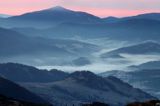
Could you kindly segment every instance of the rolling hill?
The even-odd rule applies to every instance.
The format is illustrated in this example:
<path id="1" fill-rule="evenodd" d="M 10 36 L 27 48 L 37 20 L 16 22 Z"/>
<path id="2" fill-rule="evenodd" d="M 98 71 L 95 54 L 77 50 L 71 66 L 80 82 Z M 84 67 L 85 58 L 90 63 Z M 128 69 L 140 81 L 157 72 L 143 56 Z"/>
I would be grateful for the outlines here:
<path id="1" fill-rule="evenodd" d="M 135 66 L 137 65 L 133 66 L 129 66 L 132 68 L 134 68 L 138 70 L 149 69 L 160 69 L 160 61 L 152 61 L 145 63 Z"/>
<path id="2" fill-rule="evenodd" d="M 145 42 L 138 44 L 126 47 L 123 47 L 109 52 L 102 54 L 101 57 L 104 58 L 116 55 L 125 54 L 134 54 L 132 55 L 137 54 L 141 55 L 150 54 L 159 54 L 160 52 L 160 44 L 157 42 L 152 41 L 148 41 L 146 42 Z"/>
<path id="3" fill-rule="evenodd" d="M 53 82 L 59 80 L 61 80 L 67 77 L 69 74 L 59 70 L 53 69 L 49 71 L 47 70 L 41 70 L 34 67 L 20 64 L 16 63 L 2 63 L 4 64 L 0 64 L 0 75 L 12 81 L 17 82 L 40 82 L 38 83 L 42 82 L 40 83 L 44 82 L 42 83 Z"/>
<path id="4" fill-rule="evenodd" d="M 27 84 L 22 83 L 22 85 L 26 87 L 32 91 L 38 94 L 42 97 L 50 100 L 50 102 L 56 103 L 57 106 L 62 105 L 76 105 L 84 103 L 89 103 L 97 101 L 108 104 L 111 106 L 118 106 L 123 105 L 130 102 L 137 101 L 137 100 L 142 101 L 151 99 L 155 99 L 153 97 L 139 89 L 134 88 L 131 86 L 114 77 L 110 77 L 104 78 L 98 76 L 90 72 L 86 71 L 81 71 L 83 72 L 75 72 L 71 74 L 66 78 L 63 80 L 51 83 L 43 83 L 39 84 L 35 83 L 25 83 Z"/>
<path id="5" fill-rule="evenodd" d="M 159 80 L 160 76 L 159 77 L 160 73 L 160 69 L 146 69 L 147 67 L 144 69 L 138 69 L 135 71 L 128 72 L 120 71 L 114 71 L 102 73 L 101 76 L 106 77 L 106 76 L 110 76 L 111 75 L 121 79 L 122 80 L 134 86 L 134 87 L 142 89 L 142 90 L 151 94 L 156 97 L 160 98 L 159 92 L 160 92 Z"/>

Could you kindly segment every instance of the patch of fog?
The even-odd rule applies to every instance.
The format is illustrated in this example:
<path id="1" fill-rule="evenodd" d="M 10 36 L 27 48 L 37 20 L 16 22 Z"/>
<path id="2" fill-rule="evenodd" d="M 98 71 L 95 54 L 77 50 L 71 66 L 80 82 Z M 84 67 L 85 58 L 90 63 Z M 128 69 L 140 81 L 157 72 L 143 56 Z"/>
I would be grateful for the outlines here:
<path id="1" fill-rule="evenodd" d="M 135 43 L 130 43 L 126 41 L 122 41 L 110 40 L 108 39 L 104 41 L 103 40 L 93 41 L 95 40 L 91 41 L 93 40 L 88 41 L 94 44 L 96 44 L 102 47 L 103 49 L 100 50 L 100 51 L 93 54 L 92 55 L 96 57 L 98 57 L 105 53 L 115 50 L 121 48 L 125 46 L 129 46 L 134 44 Z"/>
<path id="2" fill-rule="evenodd" d="M 118 48 L 109 48 L 105 49 L 107 48 L 103 49 L 98 52 L 92 54 L 93 56 L 98 57 L 99 57 L 103 54 L 114 50 Z"/>
<path id="3" fill-rule="evenodd" d="M 85 37 L 85 39 L 78 36 L 76 36 L 71 39 L 74 40 L 75 40 L 84 42 L 93 44 L 98 45 L 107 49 L 119 48 L 125 46 L 129 44 L 131 44 L 131 42 L 125 41 L 114 40 L 110 39 L 107 37 L 96 38 L 92 38 L 86 39 Z"/>
<path id="4" fill-rule="evenodd" d="M 92 59 L 92 64 L 83 66 L 74 66 L 70 65 L 60 66 L 52 65 L 54 66 L 37 66 L 37 68 L 44 69 L 49 69 L 47 70 L 53 69 L 57 69 L 62 70 L 67 72 L 71 72 L 78 71 L 87 70 L 97 73 L 99 73 L 112 70 L 125 70 L 128 68 L 126 67 L 130 65 L 130 62 L 126 61 L 128 60 L 122 59 L 113 59 L 111 58 L 106 61 L 104 61 L 99 58 L 92 58 L 91 61 Z"/>
<path id="5" fill-rule="evenodd" d="M 93 44 L 101 46 L 105 48 L 100 51 L 92 54 L 91 53 L 90 57 L 86 57 L 92 62 L 92 64 L 84 66 L 80 66 L 66 65 L 67 62 L 70 61 L 74 60 L 76 58 L 70 57 L 60 57 L 62 58 L 56 57 L 52 57 L 48 55 L 43 56 L 35 58 L 37 56 L 26 57 L 28 56 L 20 56 L 12 58 L 5 59 L 1 59 L 1 62 L 15 62 L 22 63 L 24 64 L 37 66 L 37 68 L 44 69 L 58 69 L 64 71 L 71 72 L 81 70 L 88 70 L 97 73 L 114 70 L 121 70 L 126 71 L 129 69 L 126 67 L 133 65 L 138 65 L 151 61 L 156 61 L 160 60 L 160 56 L 158 55 L 139 55 L 125 54 L 121 54 L 119 55 L 125 58 L 113 58 L 101 59 L 100 56 L 102 54 L 113 50 L 119 48 L 126 46 L 132 45 L 137 42 L 131 43 L 132 42 L 121 41 L 111 40 L 107 38 L 91 39 L 85 39 L 79 38 L 75 40 L 77 40 Z M 66 46 L 64 45 L 55 45 L 62 48 Z M 82 48 L 81 47 L 81 45 L 72 45 L 78 47 Z M 73 52 L 75 52 L 71 49 L 67 49 L 68 51 Z M 62 65 L 59 65 L 60 63 Z M 58 65 L 56 65 L 57 63 Z"/>
<path id="6" fill-rule="evenodd" d="M 53 69 L 57 69 L 62 70 L 66 72 L 72 72 L 77 71 L 88 70 L 96 73 L 100 73 L 106 71 L 120 69 L 124 69 L 124 66 L 114 64 L 110 64 L 98 63 L 94 63 L 94 64 L 83 66 L 39 66 L 36 68 L 43 69 L 49 69 L 47 70 Z"/>
<path id="7" fill-rule="evenodd" d="M 125 54 L 120 54 L 121 56 L 125 58 L 125 59 L 129 61 L 134 65 L 139 65 L 147 62 L 154 61 L 159 61 L 160 59 L 160 55 L 156 54 L 158 55 L 139 55 Z"/>
<path id="8" fill-rule="evenodd" d="M 40 66 L 37 66 L 37 68 L 44 69 L 57 69 L 62 70 L 67 72 L 71 72 L 78 71 L 87 70 L 97 73 L 105 72 L 106 71 L 116 70 L 131 71 L 127 69 L 129 68 L 127 67 L 134 65 L 139 65 L 143 63 L 145 63 L 151 61 L 156 61 L 160 60 L 160 56 L 158 55 L 139 55 L 123 54 L 119 54 L 125 58 L 110 58 L 103 60 L 99 58 L 92 58 L 91 61 L 92 59 L 92 64 L 84 66 L 80 66 L 66 65 L 62 66 L 56 65 Z"/>
<path id="9" fill-rule="evenodd" d="M 19 63 L 32 66 L 39 66 L 46 65 L 50 65 L 54 64 L 61 65 L 68 63 L 68 60 L 71 60 L 75 58 L 73 57 L 69 57 L 71 56 L 65 57 L 61 56 L 61 58 L 57 56 L 58 57 L 48 55 L 47 57 L 47 55 L 43 56 L 42 55 L 38 56 L 32 55 L 33 56 L 27 55 L 20 55 L 18 56 L 10 57 L 6 58 L 6 57 L 4 58 L 0 57 L 0 63 L 6 63 L 8 62 Z"/>

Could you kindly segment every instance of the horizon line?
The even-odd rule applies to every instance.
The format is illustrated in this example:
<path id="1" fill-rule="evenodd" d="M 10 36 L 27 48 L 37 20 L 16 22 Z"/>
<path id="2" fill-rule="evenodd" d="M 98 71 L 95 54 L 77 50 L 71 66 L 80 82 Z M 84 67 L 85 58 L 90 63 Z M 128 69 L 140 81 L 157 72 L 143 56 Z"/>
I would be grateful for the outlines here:
<path id="1" fill-rule="evenodd" d="M 61 7 L 65 9 L 77 12 L 84 12 L 95 16 L 101 18 L 113 17 L 118 18 L 122 18 L 135 16 L 139 15 L 148 14 L 155 14 L 160 13 L 160 12 L 151 12 L 137 13 L 133 15 L 119 16 L 115 16 L 113 15 L 114 16 L 110 15 L 106 16 L 108 15 L 104 16 L 99 16 L 94 14 L 90 12 L 80 10 L 76 10 L 64 7 L 65 6 L 61 6 L 57 5 L 58 6 L 51 7 L 40 9 L 30 11 L 17 14 L 12 14 L 4 13 L 0 13 L 0 15 L 9 15 L 10 17 L 15 16 L 19 16 L 29 13 L 37 12 L 40 11 L 47 10 L 58 7 Z"/>

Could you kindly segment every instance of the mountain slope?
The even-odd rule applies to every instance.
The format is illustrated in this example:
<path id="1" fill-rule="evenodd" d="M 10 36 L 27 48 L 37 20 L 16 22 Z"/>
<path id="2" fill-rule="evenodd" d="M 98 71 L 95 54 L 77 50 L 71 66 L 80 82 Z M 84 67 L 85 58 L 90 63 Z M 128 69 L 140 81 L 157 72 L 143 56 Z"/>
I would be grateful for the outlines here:
<path id="1" fill-rule="evenodd" d="M 22 34 L 18 33 L 15 31 L 2 28 L 0 28 L 0 56 L 1 54 L 0 58 L 2 61 L 3 62 L 17 62 L 29 64 L 32 60 L 32 63 L 37 65 L 41 64 L 45 65 L 46 64 L 62 64 L 69 61 L 73 61 L 70 59 L 80 56 L 90 55 L 90 54 L 99 50 L 100 49 L 98 46 L 91 44 L 74 40 L 60 39 L 51 39 L 35 37 L 29 37 Z"/>
<path id="2" fill-rule="evenodd" d="M 110 75 L 120 78 L 122 80 L 127 82 L 137 88 L 139 88 L 146 92 L 147 92 L 155 96 L 156 97 L 160 98 L 160 93 L 159 95 L 160 90 L 159 90 L 160 88 L 159 83 L 160 75 L 159 77 L 160 73 L 160 69 L 148 69 L 144 68 L 146 69 L 139 69 L 135 71 L 129 72 L 117 71 L 113 71 L 113 73 L 109 72 L 102 73 L 101 76 L 110 76 Z"/>
<path id="3" fill-rule="evenodd" d="M 0 94 L 10 98 L 12 98 L 23 101 L 36 103 L 43 104 L 48 104 L 48 103 L 36 95 L 30 92 L 24 88 L 8 80 L 1 77 L 0 78 Z"/>
<path id="4" fill-rule="evenodd" d="M 113 22 L 115 22 L 127 20 L 138 19 L 142 19 L 155 20 L 159 21 L 160 19 L 160 13 L 143 13 L 145 14 L 140 14 L 133 16 L 119 18 L 110 16 L 110 17 L 103 18 L 104 21 L 108 23 Z"/>
<path id="5" fill-rule="evenodd" d="M 51 38 L 58 37 L 63 37 L 68 38 L 78 36 L 84 38 L 94 38 L 107 37 L 111 39 L 120 40 L 158 40 L 159 38 L 159 33 L 160 35 L 159 29 L 160 25 L 160 21 L 148 19 L 131 19 L 127 20 L 124 20 L 112 23 L 88 23 L 79 23 L 71 22 L 63 23 L 53 27 L 47 28 L 41 31 L 34 31 L 30 34 L 35 33 L 33 34 L 38 33 L 35 35 L 39 36 L 38 35 L 43 37 L 43 35 L 48 35 L 46 36 Z M 60 36 L 57 36 L 58 35 Z"/>
<path id="6" fill-rule="evenodd" d="M 101 20 L 100 18 L 90 14 L 84 12 L 74 11 L 67 9 L 66 9 L 62 7 L 58 6 L 56 7 L 55 7 L 43 10 L 33 12 L 20 15 L 21 16 L 14 16 L 9 18 L 8 17 L 6 21 L 10 24 L 10 26 L 6 25 L 6 26 L 11 27 L 17 26 L 22 27 L 30 27 L 41 28 L 45 28 L 57 25 L 58 24 L 67 22 L 71 22 L 80 23 L 78 22 L 85 23 L 94 23 L 101 22 Z M 16 23 L 17 23 L 17 25 L 13 25 Z M 5 24 L 4 22 L 3 24 Z"/>
<path id="7" fill-rule="evenodd" d="M 56 103 L 57 106 L 66 104 L 70 106 L 71 105 L 79 105 L 77 104 L 92 102 L 97 101 L 109 104 L 112 106 L 118 106 L 123 105 L 130 102 L 137 101 L 137 100 L 142 101 L 150 99 L 154 98 L 153 97 L 146 93 L 145 93 L 138 89 L 136 89 L 126 83 L 124 83 L 116 78 L 112 77 L 104 78 L 98 76 L 90 72 L 86 71 L 81 71 L 83 72 L 75 72 L 69 75 L 66 79 L 59 81 L 51 83 L 43 84 L 42 83 L 40 84 L 33 83 L 21 84 L 36 93 L 40 95 L 44 98 L 49 98 L 50 102 Z M 123 88 L 123 92 L 122 90 Z"/>
<path id="8" fill-rule="evenodd" d="M 160 13 L 147 13 L 145 14 L 140 14 L 135 16 L 127 17 L 122 18 L 122 20 L 127 19 L 149 19 L 156 20 L 160 20 Z"/>
<path id="9" fill-rule="evenodd" d="M 121 19 L 120 18 L 109 16 L 111 17 L 102 18 L 104 22 L 109 23 L 117 22 Z"/>
<path id="10" fill-rule="evenodd" d="M 113 23 L 110 24 L 110 26 L 106 27 L 107 33 L 109 37 L 113 39 L 128 40 L 154 40 L 159 39 L 159 33 L 158 29 L 160 25 L 160 21 L 156 20 L 148 19 L 126 19 L 128 20 L 123 20 Z"/>
<path id="11" fill-rule="evenodd" d="M 24 52 L 30 51 L 26 49 L 30 49 L 24 46 L 26 46 L 30 44 L 31 43 L 30 39 L 21 34 L 14 31 L 2 28 L 0 28 L 0 46 L 1 50 L 0 51 L 0 55 L 2 56 L 7 55 L 5 56 L 12 55 L 13 55 L 21 53 L 22 51 Z M 17 50 L 20 49 L 21 51 Z M 16 52 L 18 53 L 15 53 Z"/>
<path id="12" fill-rule="evenodd" d="M 15 31 L 10 30 L 2 28 L 0 28 L 0 47 L 2 48 L 1 53 L 4 52 L 6 55 L 8 50 L 10 53 L 11 52 L 15 51 L 14 52 L 18 51 L 21 52 L 37 52 L 44 51 L 42 52 L 48 51 L 53 53 L 56 52 L 60 54 L 62 53 L 62 52 L 66 54 L 73 54 L 68 52 L 72 52 L 72 48 L 73 50 L 73 51 L 77 52 L 76 54 L 81 51 L 81 53 L 86 51 L 90 51 L 92 48 L 93 50 L 97 48 L 98 49 L 97 47 L 91 44 L 77 41 L 75 40 L 52 39 L 36 38 L 32 37 L 28 37 L 19 33 L 18 33 Z M 82 50 L 85 46 L 86 50 Z M 5 50 L 7 51 L 3 51 L 3 49 Z M 10 49 L 10 52 L 9 50 L 6 49 Z M 9 46 L 8 44 L 9 42 Z M 61 53 L 59 53 L 60 51 Z M 67 50 L 64 50 L 65 49 Z"/>
<path id="13" fill-rule="evenodd" d="M 131 68 L 135 68 L 139 70 L 148 69 L 160 69 L 160 61 L 152 61 L 145 63 L 135 66 L 131 66 Z"/>
<path id="14" fill-rule="evenodd" d="M 109 17 L 105 19 L 102 19 L 93 15 L 83 12 L 79 12 L 66 9 L 62 7 L 54 7 L 56 8 L 52 8 L 44 10 L 28 13 L 18 16 L 8 17 L 10 18 L 5 19 L 1 19 L 0 22 L 1 26 L 5 27 L 16 28 L 15 30 L 20 32 L 24 34 L 28 34 L 33 36 L 37 36 L 55 38 L 71 38 L 75 36 L 78 36 L 86 38 L 91 38 L 108 37 L 112 39 L 121 40 L 155 40 L 159 41 L 159 35 L 160 33 L 159 28 L 160 26 L 159 13 L 156 13 L 144 14 L 136 16 L 121 18 Z"/>
<path id="15" fill-rule="evenodd" d="M 0 64 L 0 75 L 6 78 L 15 82 L 44 82 L 42 83 L 47 82 L 53 82 L 59 80 L 61 80 L 68 76 L 68 73 L 63 72 L 55 69 L 49 71 L 47 70 L 41 70 L 34 67 L 20 64 L 14 63 L 3 63 L 5 64 Z M 12 74 L 13 73 L 15 74 Z"/>
<path id="16" fill-rule="evenodd" d="M 156 42 L 150 41 L 145 42 L 143 43 L 130 46 L 121 48 L 108 52 L 101 55 L 102 58 L 110 57 L 110 56 L 122 54 L 122 53 L 127 54 L 159 54 L 160 52 L 160 44 Z"/>
<path id="17" fill-rule="evenodd" d="M 26 33 L 31 36 L 37 36 L 53 38 L 71 38 L 77 36 L 79 36 L 83 38 L 91 38 L 108 37 L 112 39 L 121 40 L 157 40 L 157 42 L 160 38 L 159 37 L 160 32 L 159 30 L 160 24 L 160 20 L 155 20 L 159 18 L 158 13 L 151 18 L 154 13 L 153 13 L 149 15 L 142 15 L 130 17 L 121 18 L 109 17 L 105 19 L 100 18 L 84 12 L 79 12 L 66 9 L 62 7 L 54 7 L 56 8 L 52 8 L 35 12 L 23 14 L 23 15 L 11 17 L 4 20 L 4 19 L 0 21 L 1 25 L 7 27 L 13 28 L 16 27 L 14 30 L 18 31 L 24 34 L 26 34 Z M 139 17 L 142 16 L 147 18 L 133 18 L 135 17 Z M 34 18 L 37 17 L 39 18 Z"/>
<path id="18" fill-rule="evenodd" d="M 5 95 L 0 95 L 0 106 L 51 106 L 53 105 L 43 104 L 33 103 L 25 101 L 19 100 L 9 97 L 3 96 Z"/>

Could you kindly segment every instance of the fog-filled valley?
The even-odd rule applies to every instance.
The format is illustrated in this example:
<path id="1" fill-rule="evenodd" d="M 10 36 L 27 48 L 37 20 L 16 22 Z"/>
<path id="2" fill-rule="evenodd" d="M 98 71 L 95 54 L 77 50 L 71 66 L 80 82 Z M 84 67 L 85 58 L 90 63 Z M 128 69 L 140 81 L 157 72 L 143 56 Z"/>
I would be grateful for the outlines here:
<path id="1" fill-rule="evenodd" d="M 59 6 L 39 11 L 31 12 L 16 16 L 0 15 L 0 72 L 2 83 L 0 81 L 0 93 L 5 91 L 4 96 L 9 96 L 25 104 L 22 100 L 27 100 L 29 102 L 37 103 L 37 101 L 43 101 L 44 106 L 48 106 L 51 104 L 55 106 L 71 106 L 73 105 L 78 106 L 83 103 L 100 102 L 109 104 L 111 106 L 124 106 L 129 103 L 138 101 L 141 102 L 154 99 L 160 99 L 160 84 L 159 86 L 160 73 L 160 13 L 153 13 L 141 14 L 136 16 L 124 17 L 123 18 L 111 17 L 101 18 L 85 12 L 75 11 L 73 11 Z M 6 90 L 7 86 L 5 83 L 10 84 L 15 87 L 14 92 L 19 89 L 24 92 L 17 92 L 20 93 L 25 93 L 26 95 L 19 95 L 17 98 L 16 94 L 11 94 Z M 38 98 L 30 100 L 27 95 L 33 95 L 30 97 Z"/>

